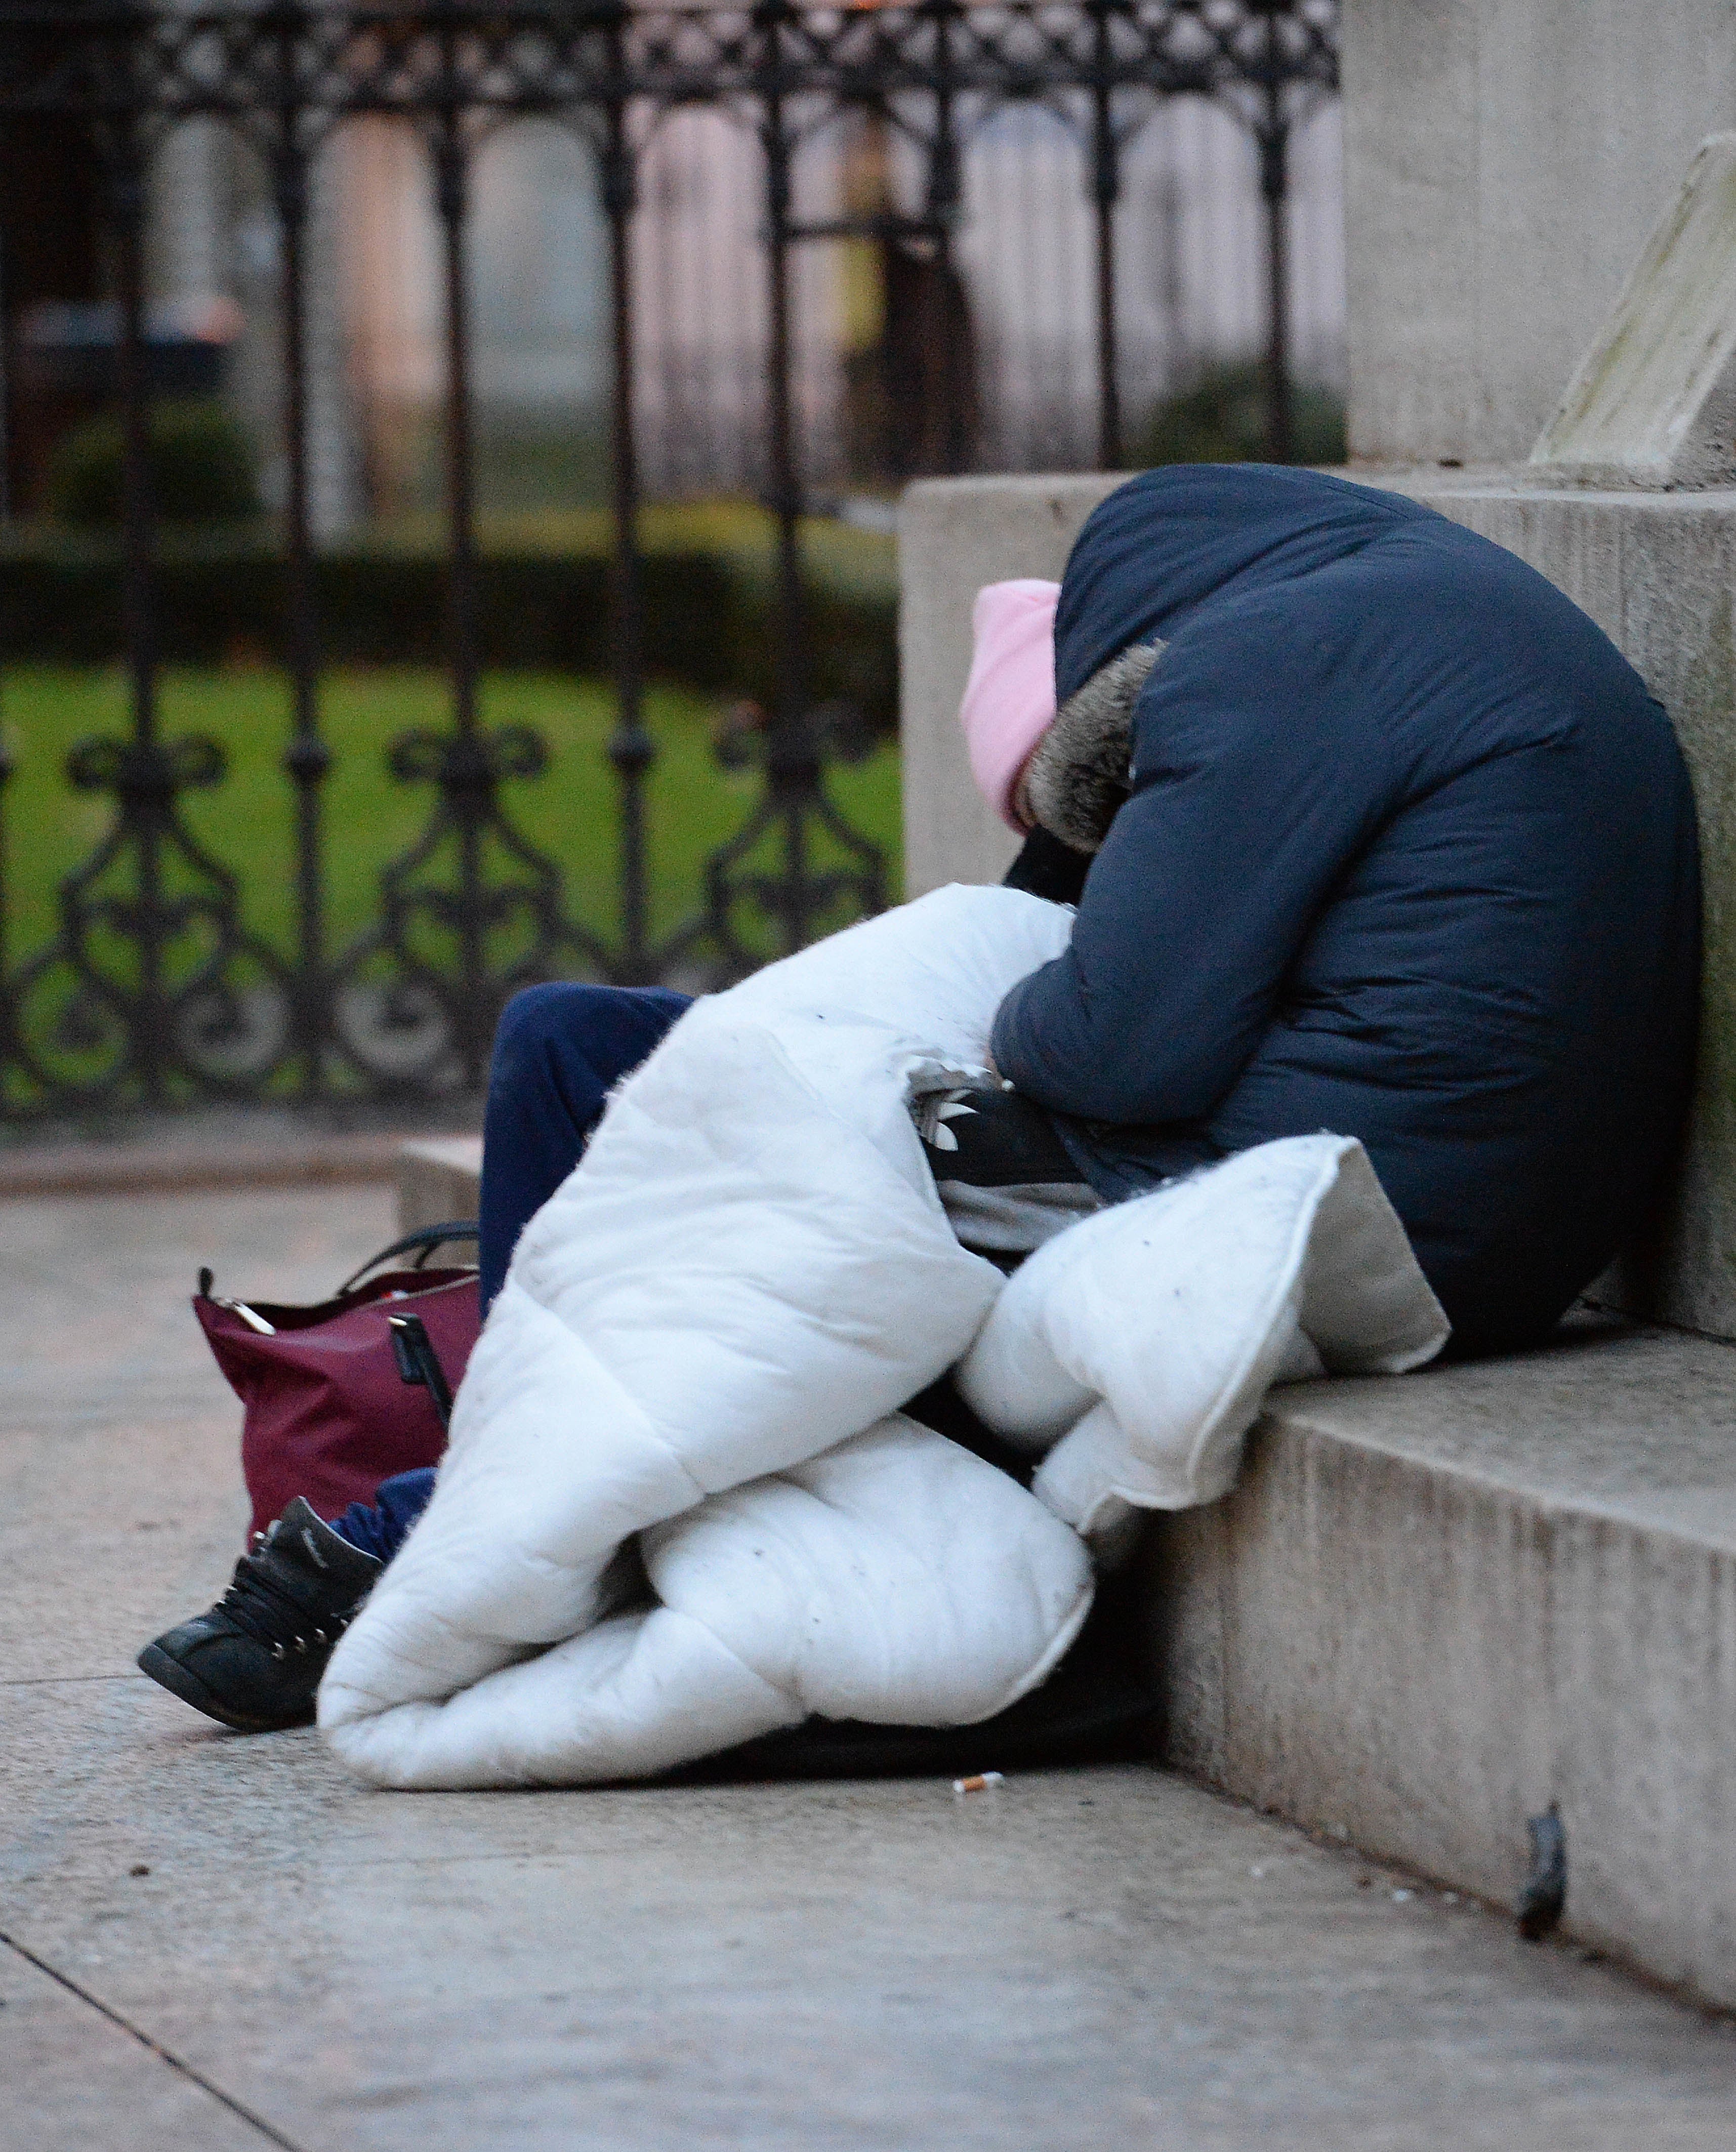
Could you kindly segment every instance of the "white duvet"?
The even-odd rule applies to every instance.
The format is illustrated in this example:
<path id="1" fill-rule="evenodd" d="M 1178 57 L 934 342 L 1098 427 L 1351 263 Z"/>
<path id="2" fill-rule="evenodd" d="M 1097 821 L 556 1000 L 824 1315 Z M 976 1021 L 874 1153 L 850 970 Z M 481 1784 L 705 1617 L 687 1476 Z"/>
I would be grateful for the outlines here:
<path id="1" fill-rule="evenodd" d="M 1231 1482 L 1242 1439 L 1271 1382 L 1326 1368 L 1398 1370 L 1433 1356 L 1447 1327 L 1358 1145 L 1331 1134 L 1287 1139 L 1068 1228 L 1006 1281 L 951 1232 L 907 1108 L 912 1086 L 983 1066 L 992 1014 L 1009 987 L 1065 947 L 1071 914 L 1021 892 L 953 886 L 851 929 L 695 1005 L 616 1095 L 581 1165 L 527 1227 L 457 1397 L 449 1448 L 428 1510 L 334 1655 L 320 1693 L 320 1727 L 345 1763 L 377 1784 L 419 1788 L 583 1783 L 650 1774 L 815 1715 L 889 1723 L 960 1725 L 988 1718 L 1042 1682 L 1079 1632 L 1094 1589 L 1085 1535 L 1106 1540 L 1132 1510 L 1209 1500 Z M 1042 1462 L 1033 1493 L 896 1409 L 951 1366 L 980 1414 Z"/>

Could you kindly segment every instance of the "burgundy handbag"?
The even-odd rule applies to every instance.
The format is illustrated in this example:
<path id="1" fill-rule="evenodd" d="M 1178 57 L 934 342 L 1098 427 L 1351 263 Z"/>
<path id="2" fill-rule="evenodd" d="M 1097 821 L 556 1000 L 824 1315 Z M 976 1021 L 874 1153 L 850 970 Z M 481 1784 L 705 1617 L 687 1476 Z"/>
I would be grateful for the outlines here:
<path id="1" fill-rule="evenodd" d="M 298 1494 L 323 1518 L 335 1518 L 353 1500 L 371 1502 L 381 1481 L 397 1473 L 437 1463 L 445 1446 L 445 1417 L 480 1328 L 478 1276 L 474 1267 L 425 1268 L 429 1255 L 444 1242 L 475 1239 L 474 1223 L 451 1222 L 422 1229 L 383 1250 L 322 1304 L 302 1307 L 212 1297 L 211 1270 L 201 1270 L 193 1307 L 220 1367 L 244 1404 L 241 1464 L 252 1506 L 251 1530 L 263 1530 Z M 380 1265 L 413 1254 L 416 1263 L 373 1275 Z"/>

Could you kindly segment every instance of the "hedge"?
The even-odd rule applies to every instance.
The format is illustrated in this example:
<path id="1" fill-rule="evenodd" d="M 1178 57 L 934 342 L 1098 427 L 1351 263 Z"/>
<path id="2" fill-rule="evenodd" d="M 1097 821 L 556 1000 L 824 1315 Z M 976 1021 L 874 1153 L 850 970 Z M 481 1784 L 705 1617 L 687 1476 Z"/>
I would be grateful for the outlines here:
<path id="1" fill-rule="evenodd" d="M 768 703 L 773 693 L 773 615 L 767 579 L 713 551 L 652 551 L 642 561 L 645 671 L 705 692 L 734 693 Z M 489 552 L 478 563 L 481 661 L 485 666 L 607 676 L 612 663 L 608 561 L 598 553 Z M 281 561 L 256 546 L 182 543 L 166 548 L 155 571 L 160 655 L 166 662 L 199 663 L 282 659 L 286 575 Z M 353 549 L 321 556 L 316 572 L 322 656 L 327 664 L 441 662 L 445 651 L 445 567 L 434 551 Z M 0 556 L 0 650 L 10 659 L 105 664 L 124 656 L 119 566 L 111 551 L 59 544 L 18 546 Z M 807 590 L 811 702 L 848 700 L 881 732 L 896 723 L 896 602 L 890 592 L 814 581 Z"/>

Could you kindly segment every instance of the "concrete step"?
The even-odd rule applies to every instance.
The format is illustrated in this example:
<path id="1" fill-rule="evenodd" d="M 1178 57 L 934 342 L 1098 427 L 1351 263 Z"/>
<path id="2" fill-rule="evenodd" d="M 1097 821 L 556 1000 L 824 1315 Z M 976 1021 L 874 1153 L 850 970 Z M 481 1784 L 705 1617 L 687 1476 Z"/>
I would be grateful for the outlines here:
<path id="1" fill-rule="evenodd" d="M 1236 1491 L 1217 1505 L 1162 1520 L 1150 1542 L 1152 1639 L 1169 1705 L 1169 1759 L 1256 1804 L 1497 1902 L 1511 1902 L 1527 1868 L 1526 1818 L 1558 1803 L 1569 1852 L 1566 1931 L 1705 1999 L 1736 2004 L 1736 1361 L 1730 1347 L 1681 1333 L 1591 1323 L 1535 1354 L 1384 1379 L 1312 1383 L 1276 1393 Z"/>
<path id="2" fill-rule="evenodd" d="M 1510 1905 L 1527 1871 L 1527 1819 L 1557 1804 L 1569 1851 L 1566 1932 L 1703 1999 L 1736 2006 L 1736 1348 L 1679 1332 L 1586 1320 L 1535 1354 L 1389 1378 L 1304 1383 L 1274 1393 L 1236 1492 L 1217 1505 L 1158 1520 L 1148 1545 L 1151 1647 L 1167 1700 L 1166 1759 L 1226 1792 L 1454 1888 Z M 480 1142 L 443 1138 L 406 1145 L 398 1167 L 404 1228 L 475 1214 Z"/>
<path id="3" fill-rule="evenodd" d="M 477 1218 L 482 1144 L 480 1135 L 416 1139 L 402 1144 L 397 1154 L 396 1175 L 399 1232 L 406 1234 L 428 1226 Z"/>
<path id="4" fill-rule="evenodd" d="M 201 1130 L 179 1136 L 153 1133 L 124 1141 L 19 1142 L 0 1148 L 0 1200 L 44 1196 L 89 1196 L 390 1183 L 404 1139 L 399 1132 L 325 1133 L 284 1128 L 282 1115 L 259 1115 L 255 1128 L 235 1129 L 241 1116 L 231 1114 L 218 1124 L 220 1133 Z"/>

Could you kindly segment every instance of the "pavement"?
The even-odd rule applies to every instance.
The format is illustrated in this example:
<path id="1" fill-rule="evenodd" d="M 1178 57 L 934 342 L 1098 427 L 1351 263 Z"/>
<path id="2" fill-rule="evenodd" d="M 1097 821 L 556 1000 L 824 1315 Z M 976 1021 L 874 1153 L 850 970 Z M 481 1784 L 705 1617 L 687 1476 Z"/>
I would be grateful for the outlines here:
<path id="1" fill-rule="evenodd" d="M 304 2152 L 778 2148 L 1018 2152 L 1284 2147 L 1287 2152 L 1667 2152 L 1736 2143 L 1733 2021 L 1696 2012 L 1565 1945 L 1525 1946 L 1496 1912 L 1296 1832 L 1152 1766 L 1029 1774 L 962 1799 L 934 1780 L 493 1794 L 383 1794 L 348 1780 L 310 1732 L 248 1738 L 212 1727 L 132 1670 L 138 1643 L 216 1596 L 243 1534 L 235 1405 L 185 1306 L 200 1263 L 246 1297 L 317 1297 L 393 1232 L 388 1189 L 354 1185 L 0 1201 L 0 2145 L 8 2152 L 195 2152 L 276 2145 Z"/>

